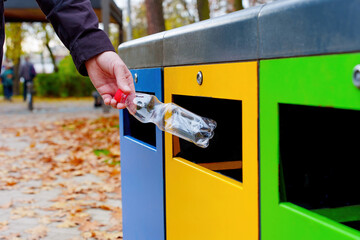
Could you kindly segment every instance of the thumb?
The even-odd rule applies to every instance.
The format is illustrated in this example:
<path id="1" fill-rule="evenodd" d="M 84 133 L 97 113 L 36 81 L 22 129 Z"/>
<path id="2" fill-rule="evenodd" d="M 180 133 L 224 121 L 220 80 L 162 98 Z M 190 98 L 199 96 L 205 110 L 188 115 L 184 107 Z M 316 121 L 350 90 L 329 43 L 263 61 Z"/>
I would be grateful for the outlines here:
<path id="1" fill-rule="evenodd" d="M 133 91 L 134 91 L 133 83 L 133 79 L 131 74 L 127 67 L 123 64 L 119 63 L 120 64 L 116 64 L 116 66 L 114 69 L 114 74 L 116 79 L 117 85 L 125 94 L 129 94 Z"/>

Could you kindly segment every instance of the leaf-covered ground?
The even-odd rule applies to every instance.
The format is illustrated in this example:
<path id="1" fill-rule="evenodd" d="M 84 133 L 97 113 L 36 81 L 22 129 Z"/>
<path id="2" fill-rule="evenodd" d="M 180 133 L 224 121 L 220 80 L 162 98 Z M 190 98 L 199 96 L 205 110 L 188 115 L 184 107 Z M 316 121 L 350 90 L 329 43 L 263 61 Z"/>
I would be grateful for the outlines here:
<path id="1" fill-rule="evenodd" d="M 122 216 L 121 205 L 119 129 L 117 115 L 94 119 L 84 118 L 43 123 L 38 124 L 34 127 L 12 127 L 0 128 L 0 239 L 104 239 L 122 239 Z"/>

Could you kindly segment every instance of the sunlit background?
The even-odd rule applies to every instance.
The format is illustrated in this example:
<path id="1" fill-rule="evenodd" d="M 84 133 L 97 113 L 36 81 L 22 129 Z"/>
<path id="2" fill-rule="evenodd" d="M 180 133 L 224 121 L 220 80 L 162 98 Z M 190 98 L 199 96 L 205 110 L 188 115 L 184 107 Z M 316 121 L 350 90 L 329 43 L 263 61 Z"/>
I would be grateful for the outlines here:
<path id="1" fill-rule="evenodd" d="M 38 73 L 50 73 L 54 72 L 54 63 L 53 65 L 48 49 L 44 45 L 44 31 L 41 31 L 41 23 L 23 23 L 21 27 L 25 30 L 23 40 L 21 44 L 23 53 L 21 59 L 23 61 L 24 56 L 28 55 L 34 64 L 35 68 Z M 199 21 L 196 6 L 196 0 L 188 0 L 184 1 L 176 0 L 164 0 L 163 4 L 166 30 Z M 131 0 L 132 37 L 133 38 L 138 38 L 146 35 L 146 10 L 144 0 Z M 48 44 L 51 49 L 57 64 L 69 54 L 69 52 L 61 42 L 52 29 L 51 25 L 46 26 L 47 31 L 50 36 L 50 40 Z M 232 12 L 229 8 L 229 3 L 232 0 L 209 0 L 210 16 L 211 18 L 220 16 Z M 124 41 L 128 40 L 127 31 L 129 22 L 128 5 L 128 0 L 113 0 L 123 12 Z M 242 0 L 243 7 L 246 8 L 266 2 L 271 2 L 271 0 Z M 114 40 L 117 36 L 118 30 L 115 24 L 110 24 L 110 35 Z M 100 22 L 100 28 L 102 28 L 102 24 Z M 4 49 L 6 52 L 6 43 Z M 114 43 L 115 47 L 118 43 Z"/>

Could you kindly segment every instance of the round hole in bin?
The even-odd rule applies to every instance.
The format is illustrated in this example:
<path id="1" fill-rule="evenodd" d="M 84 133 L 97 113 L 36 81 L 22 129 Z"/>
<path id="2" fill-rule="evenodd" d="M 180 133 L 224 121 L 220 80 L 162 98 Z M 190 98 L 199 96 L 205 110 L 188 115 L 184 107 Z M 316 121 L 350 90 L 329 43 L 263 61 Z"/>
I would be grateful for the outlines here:
<path id="1" fill-rule="evenodd" d="M 360 89 L 360 64 L 358 66 L 357 64 L 354 68 L 353 73 L 353 83 L 356 87 Z"/>
<path id="2" fill-rule="evenodd" d="M 138 74 L 136 72 L 134 75 L 134 79 L 135 83 L 138 83 Z"/>
<path id="3" fill-rule="evenodd" d="M 200 70 L 197 74 L 197 83 L 200 85 L 202 85 L 203 81 L 203 75 L 201 71 Z"/>

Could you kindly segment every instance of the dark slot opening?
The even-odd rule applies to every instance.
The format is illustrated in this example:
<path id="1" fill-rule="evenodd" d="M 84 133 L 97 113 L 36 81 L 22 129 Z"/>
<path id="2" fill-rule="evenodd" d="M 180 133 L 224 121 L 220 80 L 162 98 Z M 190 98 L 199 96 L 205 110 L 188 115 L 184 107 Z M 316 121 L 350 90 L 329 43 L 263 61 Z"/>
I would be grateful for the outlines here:
<path id="1" fill-rule="evenodd" d="M 210 141 L 209 146 L 205 149 L 198 147 L 194 144 L 173 136 L 174 143 L 173 152 L 175 157 L 180 157 L 239 181 L 242 181 L 242 102 L 234 100 L 220 99 L 200 97 L 173 95 L 173 102 L 186 109 L 198 115 L 212 119 L 217 122 L 217 126 L 214 137 Z"/>
<path id="2" fill-rule="evenodd" d="M 323 211 L 323 215 L 327 215 L 331 218 L 331 211 L 341 211 L 342 207 L 352 206 L 360 221 L 360 212 L 356 206 L 360 204 L 360 196 L 359 192 L 360 176 L 359 171 L 360 167 L 359 148 L 359 144 L 357 140 L 360 135 L 360 111 L 330 108 L 305 106 L 299 105 L 279 104 L 280 154 L 280 199 L 284 202 L 291 202 L 300 206 L 311 210 L 328 208 L 329 210 Z M 353 224 L 349 222 L 349 226 L 360 226 L 356 220 Z"/>
<path id="3" fill-rule="evenodd" d="M 125 109 L 124 112 L 124 135 L 126 136 L 130 136 L 141 141 L 156 147 L 156 127 L 154 124 L 150 123 L 142 123 L 135 118 L 129 113 L 127 109 Z M 148 92 L 141 92 L 144 93 L 150 94 L 154 95 L 154 93 Z"/>
<path id="4" fill-rule="evenodd" d="M 360 221 L 353 221 L 349 222 L 343 222 L 341 223 L 352 228 L 356 229 L 360 231 Z"/>

